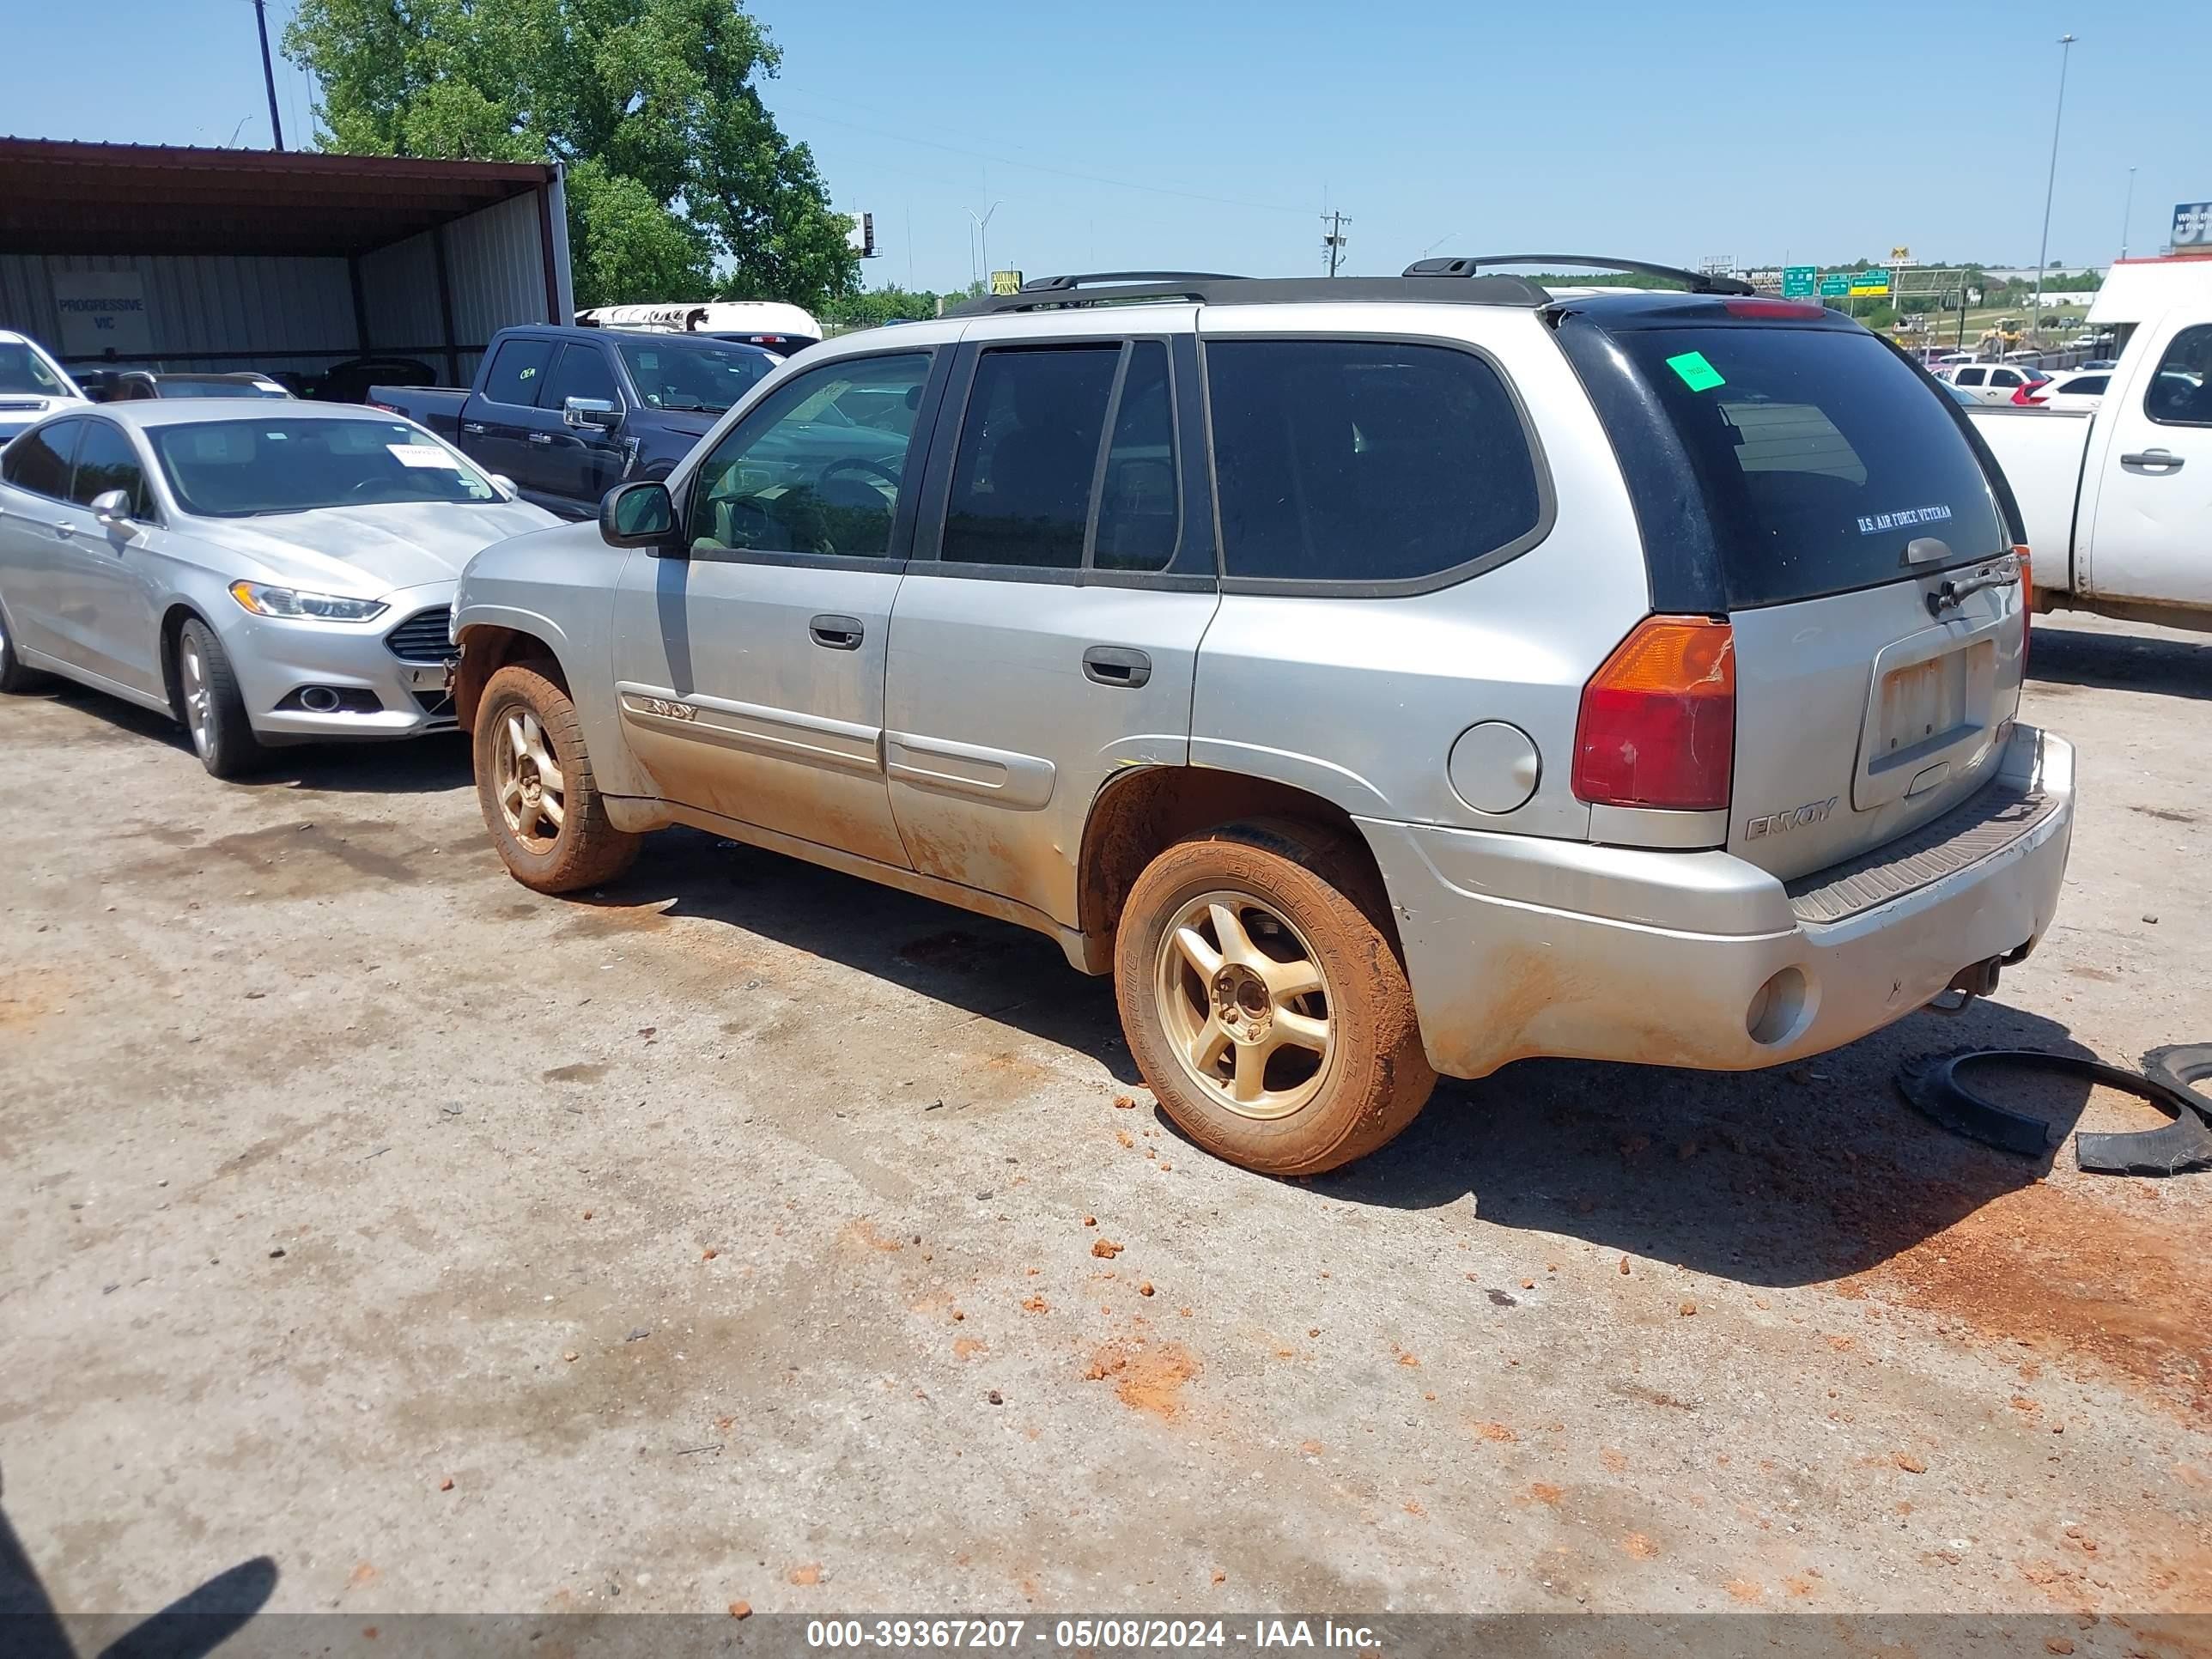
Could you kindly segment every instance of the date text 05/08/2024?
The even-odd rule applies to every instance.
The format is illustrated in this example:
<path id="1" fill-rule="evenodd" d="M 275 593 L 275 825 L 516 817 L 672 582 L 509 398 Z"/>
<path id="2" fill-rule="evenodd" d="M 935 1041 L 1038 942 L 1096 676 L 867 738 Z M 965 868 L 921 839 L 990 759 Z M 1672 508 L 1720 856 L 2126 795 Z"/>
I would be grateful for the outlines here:
<path id="1" fill-rule="evenodd" d="M 1332 1620 L 1255 1619 L 1248 1621 L 1106 1617 L 1056 1620 L 1049 1624 L 1022 1619 L 951 1618 L 812 1620 L 805 1626 L 808 1648 L 830 1650 L 1019 1650 L 1043 1645 L 1047 1651 L 1168 1651 L 1241 1646 L 1254 1649 L 1328 1648 L 1360 1655 L 1376 1652 L 1375 1633 L 1366 1626 L 1339 1625 Z"/>

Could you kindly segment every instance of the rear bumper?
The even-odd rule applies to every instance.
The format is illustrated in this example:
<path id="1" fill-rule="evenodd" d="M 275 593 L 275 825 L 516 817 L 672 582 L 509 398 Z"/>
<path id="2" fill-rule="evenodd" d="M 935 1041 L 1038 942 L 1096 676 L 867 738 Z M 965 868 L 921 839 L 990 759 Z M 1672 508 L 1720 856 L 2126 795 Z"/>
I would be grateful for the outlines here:
<path id="1" fill-rule="evenodd" d="M 1897 1020 L 1936 998 L 1962 969 L 1996 957 L 2018 960 L 2039 942 L 2056 912 L 2074 817 L 2074 749 L 2036 728 L 2017 727 L 1996 779 L 1969 804 L 1969 827 L 1948 838 L 1905 837 L 1887 869 L 1853 865 L 1789 884 L 1724 851 L 1666 853 L 1360 819 L 1394 900 L 1429 1059 L 1443 1073 L 1476 1078 L 1523 1055 L 1555 1055 L 1732 1070 L 1771 1066 L 1832 1049 Z"/>

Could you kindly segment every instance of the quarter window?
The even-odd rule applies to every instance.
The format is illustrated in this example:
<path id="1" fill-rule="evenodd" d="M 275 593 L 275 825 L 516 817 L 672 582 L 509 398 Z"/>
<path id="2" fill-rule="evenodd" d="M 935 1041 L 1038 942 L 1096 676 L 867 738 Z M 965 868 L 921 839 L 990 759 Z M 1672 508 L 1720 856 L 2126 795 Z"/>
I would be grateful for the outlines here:
<path id="1" fill-rule="evenodd" d="M 1378 341 L 1230 340 L 1209 344 L 1206 359 L 1225 575 L 1235 578 L 1358 583 L 1403 581 L 1436 576 L 1532 538 L 1543 519 L 1536 464 L 1522 417 L 1498 374 L 1482 358 L 1456 349 Z"/>
<path id="2" fill-rule="evenodd" d="M 940 557 L 946 562 L 1073 569 L 1081 566 L 1099 447 L 1123 349 L 1117 343 L 1086 346 L 988 350 L 981 356 L 957 447 Z"/>
<path id="3" fill-rule="evenodd" d="M 70 499 L 88 507 L 99 495 L 117 489 L 126 493 L 132 517 L 143 519 L 149 515 L 149 498 L 143 468 L 135 447 L 125 433 L 106 421 L 88 422 L 76 456 Z"/>
<path id="4" fill-rule="evenodd" d="M 2169 344 L 2154 373 L 2145 398 L 2145 413 L 2156 423 L 2175 425 L 2212 426 L 2212 325 L 2198 325 L 2181 330 Z"/>
<path id="5" fill-rule="evenodd" d="M 85 421 L 71 419 L 54 422 L 19 436 L 9 444 L 0 462 L 0 478 L 17 489 L 58 500 L 67 499 L 71 454 Z"/>
<path id="6" fill-rule="evenodd" d="M 1158 572 L 1171 562 L 1177 544 L 1180 511 L 1167 346 L 1159 341 L 1141 341 L 1133 344 L 1108 454 L 1093 563 L 1100 570 Z"/>
<path id="7" fill-rule="evenodd" d="M 688 538 L 694 552 L 738 550 L 872 558 L 889 557 L 896 507 L 931 359 L 926 352 L 842 360 L 791 379 L 758 404 L 724 437 L 698 469 L 691 494 Z"/>
<path id="8" fill-rule="evenodd" d="M 555 349 L 554 343 L 541 339 L 519 338 L 507 340 L 498 347 L 484 380 L 483 396 L 489 401 L 526 407 L 537 405 L 541 387 Z"/>

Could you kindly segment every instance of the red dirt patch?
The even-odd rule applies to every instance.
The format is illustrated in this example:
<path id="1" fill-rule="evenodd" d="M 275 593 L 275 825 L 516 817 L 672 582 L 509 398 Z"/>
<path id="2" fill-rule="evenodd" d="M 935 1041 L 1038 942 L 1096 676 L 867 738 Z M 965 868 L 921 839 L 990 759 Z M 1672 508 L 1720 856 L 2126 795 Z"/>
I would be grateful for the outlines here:
<path id="1" fill-rule="evenodd" d="M 1997 1195 L 1948 1229 L 1919 1242 L 1862 1277 L 1893 1300 L 1962 1322 L 1985 1338 L 2030 1346 L 2042 1354 L 2087 1365 L 2133 1382 L 2156 1402 L 2195 1421 L 2212 1408 L 2212 1363 L 2203 1333 L 2212 1328 L 2212 1279 L 2192 1253 L 2187 1232 L 2136 1218 L 2112 1206 L 2044 1182 Z"/>
<path id="2" fill-rule="evenodd" d="M 1153 1342 L 1142 1334 L 1111 1340 L 1095 1350 L 1085 1372 L 1086 1380 L 1111 1380 L 1117 1397 L 1125 1406 L 1172 1420 L 1183 1410 L 1180 1390 L 1203 1369 L 1188 1350 L 1178 1342 Z"/>

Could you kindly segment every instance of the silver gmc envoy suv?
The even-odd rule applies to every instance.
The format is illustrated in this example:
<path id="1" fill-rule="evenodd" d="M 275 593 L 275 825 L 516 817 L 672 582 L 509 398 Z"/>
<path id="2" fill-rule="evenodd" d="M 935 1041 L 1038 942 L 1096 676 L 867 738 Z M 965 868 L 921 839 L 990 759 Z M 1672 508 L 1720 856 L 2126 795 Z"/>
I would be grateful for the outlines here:
<path id="1" fill-rule="evenodd" d="M 1081 971 L 1111 975 L 1132 1054 L 1170 1117 L 1216 1155 L 1268 1173 L 1323 1171 L 1381 1146 L 1412 1121 L 1441 1073 L 1472 1078 L 1529 1054 L 1738 1070 L 1787 1062 L 1845 1043 L 1936 1000 L 1987 994 L 2051 924 L 2072 830 L 2073 750 L 2015 718 L 2027 647 L 2028 554 L 2004 480 L 1954 403 L 1879 337 L 1819 307 L 1754 296 L 1743 283 L 1620 261 L 1516 257 L 1424 261 L 1397 279 L 1251 279 L 1152 271 L 1042 279 L 927 321 L 832 339 L 788 361 L 726 416 L 667 479 L 617 484 L 598 523 L 521 535 L 475 557 L 455 599 L 456 694 L 490 836 L 520 882 L 550 893 L 607 882 L 653 828 L 684 823 L 1048 933 Z M 1686 292 L 1546 288 L 1493 266 L 1603 264 L 1677 277 Z"/>

